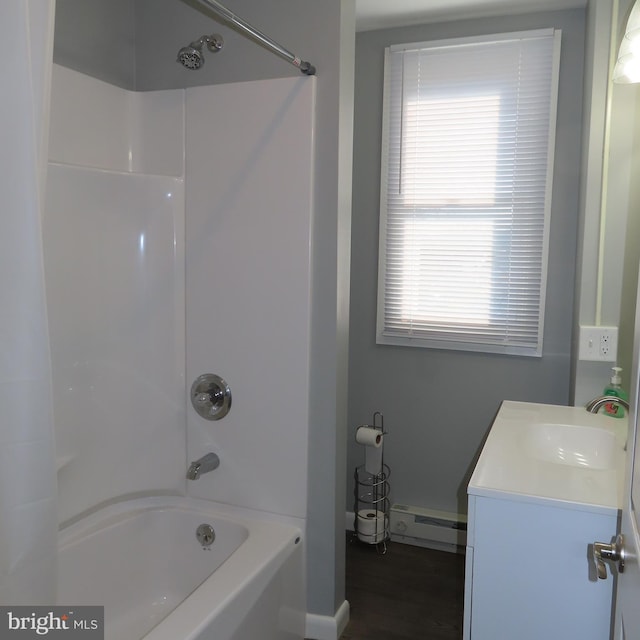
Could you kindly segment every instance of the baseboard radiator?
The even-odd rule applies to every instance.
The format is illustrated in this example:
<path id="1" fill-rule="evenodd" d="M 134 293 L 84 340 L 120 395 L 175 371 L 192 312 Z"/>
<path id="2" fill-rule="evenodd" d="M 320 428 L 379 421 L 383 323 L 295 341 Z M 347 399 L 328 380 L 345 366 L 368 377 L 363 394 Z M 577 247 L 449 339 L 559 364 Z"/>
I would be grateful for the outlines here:
<path id="1" fill-rule="evenodd" d="M 466 546 L 467 528 L 467 520 L 466 515 L 429 509 L 396 503 L 391 506 L 390 513 L 390 529 L 391 539 L 400 542 L 453 552 L 462 552 Z"/>

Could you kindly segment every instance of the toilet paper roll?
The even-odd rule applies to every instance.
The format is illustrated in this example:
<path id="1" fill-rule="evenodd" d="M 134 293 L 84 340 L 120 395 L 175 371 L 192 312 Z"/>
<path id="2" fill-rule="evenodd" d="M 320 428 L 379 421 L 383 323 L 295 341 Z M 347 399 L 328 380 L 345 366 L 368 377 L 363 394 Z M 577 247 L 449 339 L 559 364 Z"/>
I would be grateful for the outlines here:
<path id="1" fill-rule="evenodd" d="M 370 426 L 360 426 L 356 432 L 356 442 L 365 446 L 365 470 L 372 475 L 379 475 L 382 471 L 383 434 L 381 430 L 375 428 Z"/>
<path id="2" fill-rule="evenodd" d="M 381 511 L 368 509 L 358 511 L 357 518 L 357 529 L 358 537 L 361 541 L 372 544 L 376 544 L 385 540 L 385 514 Z"/>
<path id="3" fill-rule="evenodd" d="M 356 431 L 356 442 L 366 446 L 381 447 L 383 442 L 383 434 L 380 430 L 370 426 L 360 426 Z"/>

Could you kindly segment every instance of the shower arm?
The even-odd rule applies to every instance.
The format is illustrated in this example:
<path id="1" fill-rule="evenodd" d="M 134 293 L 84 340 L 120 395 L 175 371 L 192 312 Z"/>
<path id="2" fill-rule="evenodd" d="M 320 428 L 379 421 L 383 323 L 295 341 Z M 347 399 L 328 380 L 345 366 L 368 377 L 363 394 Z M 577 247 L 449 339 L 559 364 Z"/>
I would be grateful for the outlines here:
<path id="1" fill-rule="evenodd" d="M 286 60 L 298 68 L 304 75 L 315 75 L 316 69 L 310 62 L 304 61 L 252 26 L 234 14 L 223 5 L 215 0 L 197 0 L 221 17 L 236 26 L 245 34 L 247 34 L 265 46 L 273 52 Z"/>

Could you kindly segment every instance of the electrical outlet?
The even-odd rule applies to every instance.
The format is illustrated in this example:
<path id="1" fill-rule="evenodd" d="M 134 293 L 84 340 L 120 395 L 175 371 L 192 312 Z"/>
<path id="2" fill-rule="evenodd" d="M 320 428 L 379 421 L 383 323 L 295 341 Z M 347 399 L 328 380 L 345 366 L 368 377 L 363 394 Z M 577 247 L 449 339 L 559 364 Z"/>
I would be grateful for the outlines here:
<path id="1" fill-rule="evenodd" d="M 579 351 L 579 359 L 585 361 L 616 362 L 617 358 L 618 327 L 610 327 L 580 326 Z"/>

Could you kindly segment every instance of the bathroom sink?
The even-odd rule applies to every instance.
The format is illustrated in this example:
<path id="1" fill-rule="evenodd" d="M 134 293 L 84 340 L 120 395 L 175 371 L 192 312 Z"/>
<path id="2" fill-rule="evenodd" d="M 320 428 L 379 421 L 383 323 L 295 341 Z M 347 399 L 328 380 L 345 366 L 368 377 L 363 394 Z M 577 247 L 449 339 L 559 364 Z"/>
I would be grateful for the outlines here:
<path id="1" fill-rule="evenodd" d="M 556 423 L 531 423 L 525 428 L 524 447 L 527 455 L 538 460 L 562 465 L 592 469 L 613 469 L 615 465 L 615 454 L 617 446 L 615 434 L 603 428 Z"/>
<path id="2" fill-rule="evenodd" d="M 625 464 L 624 445 L 628 423 L 627 419 L 613 419 L 600 414 L 591 414 L 582 406 L 568 406 L 512 401 L 504 401 L 493 423 L 469 484 L 470 495 L 521 500 L 545 505 L 555 501 L 563 508 L 592 509 L 616 515 L 622 504 Z"/>

